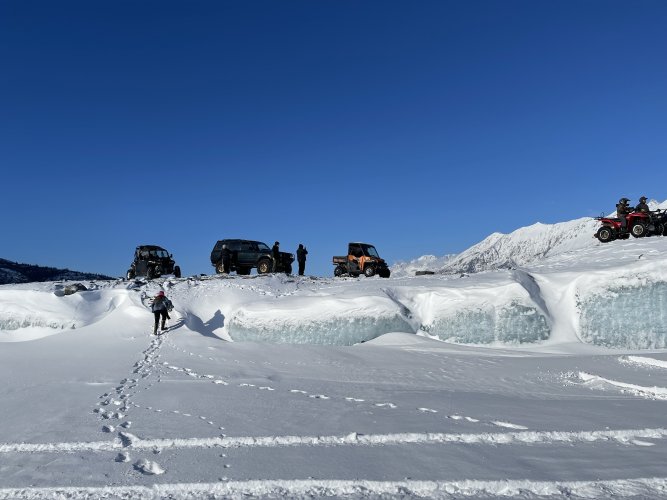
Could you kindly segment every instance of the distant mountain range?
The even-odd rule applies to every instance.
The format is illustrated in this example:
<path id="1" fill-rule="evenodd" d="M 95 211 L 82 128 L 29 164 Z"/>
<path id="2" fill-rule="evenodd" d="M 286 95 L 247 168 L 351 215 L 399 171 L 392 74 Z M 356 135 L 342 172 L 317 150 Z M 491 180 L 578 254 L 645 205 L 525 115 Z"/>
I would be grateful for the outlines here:
<path id="1" fill-rule="evenodd" d="M 590 216 L 556 224 L 547 224 L 537 223 L 530 226 L 520 228 L 508 234 L 494 233 L 475 245 L 457 255 L 447 255 L 443 257 L 423 256 L 408 262 L 401 262 L 391 267 L 392 276 L 414 275 L 418 271 L 431 271 L 439 274 L 460 273 L 470 273 L 529 265 L 552 256 L 587 248 L 596 243 L 593 236 L 600 224 Z M 660 203 L 652 199 L 649 204 L 651 210 L 667 208 L 667 201 Z"/>
<path id="2" fill-rule="evenodd" d="M 105 280 L 114 278 L 99 274 L 78 272 L 67 269 L 60 269 L 20 263 L 10 261 L 0 258 L 0 284 L 11 284 L 33 282 L 56 281 L 69 280 L 67 281 L 86 280 Z"/>

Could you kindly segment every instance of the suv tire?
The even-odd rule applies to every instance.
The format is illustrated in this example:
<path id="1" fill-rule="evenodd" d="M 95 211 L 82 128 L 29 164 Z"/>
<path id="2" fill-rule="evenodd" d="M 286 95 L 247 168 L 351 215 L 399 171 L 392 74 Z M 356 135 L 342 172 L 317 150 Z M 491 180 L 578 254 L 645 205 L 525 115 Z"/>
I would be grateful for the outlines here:
<path id="1" fill-rule="evenodd" d="M 264 274 L 269 273 L 273 271 L 273 266 L 271 261 L 267 259 L 263 259 L 258 262 L 257 266 L 257 270 L 258 274 Z"/>

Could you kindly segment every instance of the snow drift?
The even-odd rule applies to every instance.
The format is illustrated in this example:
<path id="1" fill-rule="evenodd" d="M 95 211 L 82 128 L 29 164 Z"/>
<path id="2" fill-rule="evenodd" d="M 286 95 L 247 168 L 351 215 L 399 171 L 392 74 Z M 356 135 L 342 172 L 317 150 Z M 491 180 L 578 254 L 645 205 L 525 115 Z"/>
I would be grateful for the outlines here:
<path id="1" fill-rule="evenodd" d="M 195 332 L 224 340 L 300 344 L 351 345 L 368 341 L 392 332 L 412 333 L 454 343 L 504 346 L 580 342 L 609 347 L 643 349 L 667 347 L 667 258 L 667 238 L 648 238 L 600 244 L 590 236 L 588 249 L 558 253 L 534 265 L 472 274 L 418 276 L 398 278 L 316 278 L 279 275 L 239 277 L 218 276 L 133 282 L 117 281 L 87 283 L 93 289 L 62 297 L 55 294 L 61 285 L 52 283 L 0 286 L 0 341 L 30 340 L 114 318 L 120 322 L 142 322 L 148 329 L 152 321 L 148 301 L 159 289 L 167 289 L 182 323 Z"/>

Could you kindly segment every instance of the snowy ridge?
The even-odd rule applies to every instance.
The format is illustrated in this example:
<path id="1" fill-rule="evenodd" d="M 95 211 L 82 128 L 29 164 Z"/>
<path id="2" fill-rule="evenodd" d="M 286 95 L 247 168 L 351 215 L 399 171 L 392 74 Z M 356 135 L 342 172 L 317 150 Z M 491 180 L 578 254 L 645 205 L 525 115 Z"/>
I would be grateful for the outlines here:
<path id="1" fill-rule="evenodd" d="M 550 225 L 538 223 L 531 226 L 518 229 L 508 235 L 495 234 L 470 248 L 447 262 L 440 272 L 463 272 L 472 273 L 494 269 L 511 268 L 528 265 L 538 260 L 566 252 L 577 250 L 592 245 L 591 237 L 598 225 L 597 221 L 587 218 Z"/>
<path id="2" fill-rule="evenodd" d="M 452 259 L 456 257 L 456 254 L 439 257 L 432 255 L 426 255 L 407 262 L 400 261 L 391 266 L 392 275 L 397 277 L 402 276 L 414 276 L 417 272 L 443 269 Z"/>
<path id="3" fill-rule="evenodd" d="M 399 276 L 413 275 L 416 270 L 427 270 L 443 273 L 470 273 L 498 269 L 507 269 L 534 264 L 550 257 L 589 248 L 598 243 L 591 238 L 599 226 L 598 221 L 589 217 L 553 224 L 538 223 L 518 229 L 509 234 L 494 233 L 475 245 L 457 255 L 438 258 L 434 256 L 425 256 L 406 263 L 401 262 L 392 266 L 392 274 Z M 651 210 L 667 208 L 667 201 L 660 203 L 652 199 L 648 204 Z"/>
<path id="4" fill-rule="evenodd" d="M 440 275 L 382 279 L 351 279 L 292 277 L 281 275 L 242 277 L 213 276 L 148 282 L 97 282 L 98 289 L 60 297 L 52 284 L 28 284 L 0 287 L 0 343 L 32 340 L 116 318 L 120 321 L 133 321 L 144 314 L 150 298 L 161 288 L 167 289 L 182 325 L 202 335 L 232 341 L 297 344 L 352 345 L 377 339 L 388 333 L 410 333 L 454 343 L 494 346 L 543 345 L 582 342 L 599 346 L 635 349 L 667 348 L 667 327 L 662 318 L 667 317 L 667 238 L 655 237 L 593 245 L 585 250 L 558 254 L 542 260 L 539 265 L 460 276 Z"/>

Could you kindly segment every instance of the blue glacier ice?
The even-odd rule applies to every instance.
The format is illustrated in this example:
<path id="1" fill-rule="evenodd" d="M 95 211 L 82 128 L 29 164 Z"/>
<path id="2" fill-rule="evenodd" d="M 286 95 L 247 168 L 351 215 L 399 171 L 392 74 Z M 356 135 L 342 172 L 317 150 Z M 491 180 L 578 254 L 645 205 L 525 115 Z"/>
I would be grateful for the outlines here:
<path id="1" fill-rule="evenodd" d="M 580 312 L 579 333 L 582 341 L 602 346 L 634 349 L 667 348 L 667 283 L 657 282 L 638 286 L 617 286 L 583 298 L 579 298 L 578 307 Z"/>
<path id="2" fill-rule="evenodd" d="M 510 303 L 500 307 L 489 306 L 476 308 L 466 308 L 460 309 L 448 316 L 440 317 L 429 324 L 423 325 L 422 329 L 430 335 L 446 341 L 469 344 L 491 344 L 495 343 L 518 344 L 539 342 L 548 339 L 550 334 L 550 327 L 547 318 L 535 307 L 517 302 L 512 300 Z"/>

